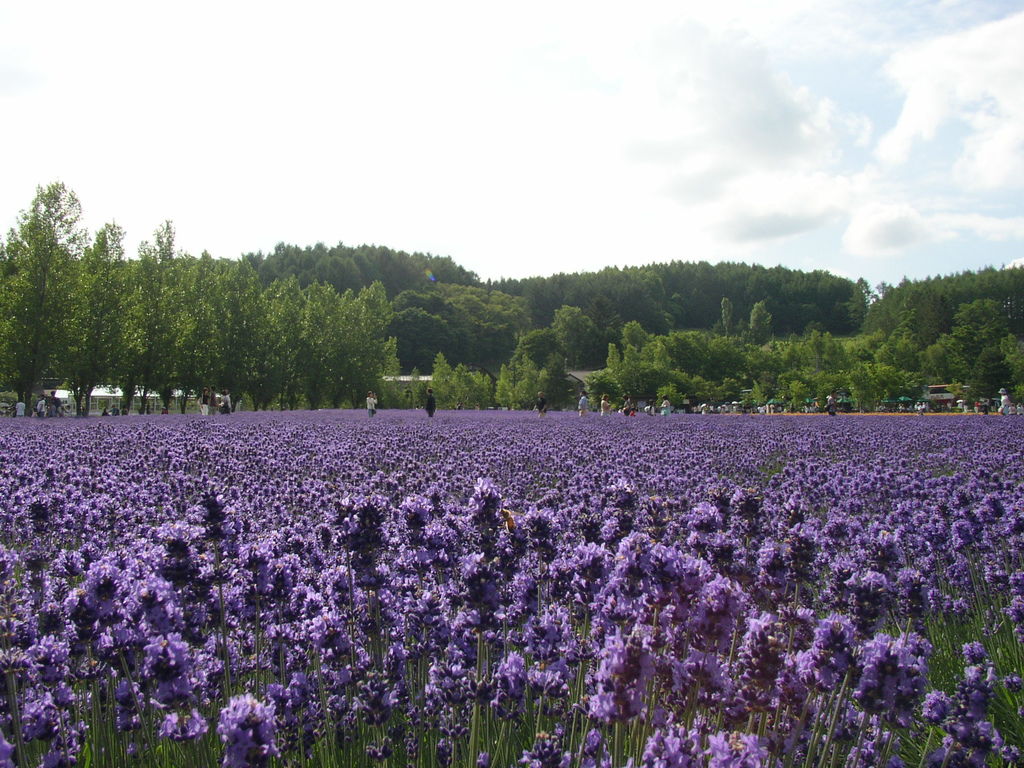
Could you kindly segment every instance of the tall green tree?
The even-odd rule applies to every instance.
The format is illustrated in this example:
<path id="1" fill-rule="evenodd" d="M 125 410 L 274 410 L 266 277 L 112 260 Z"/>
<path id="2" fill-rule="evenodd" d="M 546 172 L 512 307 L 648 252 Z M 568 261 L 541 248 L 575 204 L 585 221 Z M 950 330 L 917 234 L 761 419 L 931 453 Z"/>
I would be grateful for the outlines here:
<path id="1" fill-rule="evenodd" d="M 732 334 L 733 330 L 733 304 L 729 297 L 722 297 L 720 305 L 720 320 L 722 333 L 728 336 Z"/>
<path id="2" fill-rule="evenodd" d="M 226 387 L 233 393 L 232 404 L 237 406 L 239 398 L 243 392 L 251 394 L 255 386 L 256 371 L 258 364 L 257 355 L 262 337 L 269 331 L 261 299 L 263 290 L 258 275 L 251 265 L 245 262 L 232 263 L 222 274 L 215 295 L 217 299 L 214 339 L 219 366 L 215 371 L 219 387 Z"/>
<path id="3" fill-rule="evenodd" d="M 77 196 L 62 183 L 56 182 L 38 190 L 30 208 L 19 215 L 15 228 L 9 231 L 1 269 L 0 304 L 5 310 L 5 328 L 0 363 L 24 402 L 31 402 L 31 391 L 45 375 L 57 373 L 53 366 L 55 356 L 65 343 L 64 326 L 71 308 L 76 263 L 82 256 L 89 237 L 81 222 L 81 206 Z"/>
<path id="4" fill-rule="evenodd" d="M 174 309 L 174 382 L 182 394 L 179 400 L 179 409 L 184 413 L 188 396 L 200 394 L 204 387 L 216 388 L 216 374 L 220 365 L 221 346 L 219 334 L 222 330 L 217 309 L 222 270 L 207 253 L 198 259 L 181 259 L 176 262 L 170 274 L 174 294 L 181 303 Z"/>
<path id="5" fill-rule="evenodd" d="M 555 311 L 551 327 L 561 348 L 570 369 L 588 368 L 600 365 L 604 354 L 605 342 L 593 320 L 583 312 L 580 307 L 564 305 Z"/>
<path id="6" fill-rule="evenodd" d="M 347 292 L 339 301 L 339 371 L 332 394 L 333 404 L 337 407 L 346 398 L 354 407 L 364 399 L 368 390 L 380 391 L 383 376 L 398 374 L 397 340 L 387 335 L 393 319 L 393 309 L 382 283 L 376 282 L 354 294 Z"/>
<path id="7" fill-rule="evenodd" d="M 502 366 L 496 383 L 495 399 L 501 405 L 510 409 L 528 409 L 533 405 L 537 392 L 540 388 L 540 372 L 537 366 L 527 355 L 514 355 L 510 362 Z"/>
<path id="8" fill-rule="evenodd" d="M 749 325 L 748 331 L 751 343 L 758 345 L 764 344 L 770 339 L 771 335 L 772 315 L 767 309 L 765 302 L 763 300 L 755 303 L 750 312 Z"/>
<path id="9" fill-rule="evenodd" d="M 304 291 L 304 300 L 299 332 L 301 350 L 303 391 L 310 409 L 316 409 L 320 407 L 340 375 L 341 342 L 339 338 L 342 332 L 339 321 L 340 307 L 340 298 L 331 286 L 321 283 L 312 283 Z"/>
<path id="10" fill-rule="evenodd" d="M 266 338 L 262 339 L 263 353 L 259 359 L 261 364 L 254 378 L 253 391 L 254 404 L 256 408 L 268 408 L 276 396 L 282 409 L 296 407 L 300 390 L 302 363 L 302 346 L 298 333 L 302 326 L 304 298 L 297 280 L 293 274 L 286 279 L 274 281 L 265 293 L 264 309 L 269 327 Z"/>
<path id="11" fill-rule="evenodd" d="M 160 394 L 166 406 L 170 404 L 175 374 L 174 350 L 177 344 L 177 316 L 183 306 L 175 289 L 173 271 L 177 257 L 173 224 L 167 221 L 154 232 L 153 242 L 145 241 L 139 245 L 139 259 L 130 263 L 125 290 L 124 332 L 120 370 L 121 385 L 127 400 L 125 407 L 130 407 L 137 387 L 141 390 L 142 401 L 138 409 L 143 409 L 150 392 Z"/>
<path id="12" fill-rule="evenodd" d="M 122 301 L 125 275 L 124 230 L 116 224 L 108 223 L 98 231 L 92 244 L 86 248 L 82 259 L 76 263 L 68 313 L 64 327 L 64 345 L 61 354 L 61 369 L 68 381 L 79 415 L 87 415 L 90 409 L 91 392 L 98 384 L 113 382 L 121 343 Z"/>
<path id="13" fill-rule="evenodd" d="M 951 347 L 957 367 L 960 380 L 979 378 L 979 373 L 976 369 L 982 353 L 993 348 L 998 350 L 1003 339 L 1009 332 L 1008 322 L 1002 308 L 998 302 L 992 299 L 980 299 L 959 305 L 954 317 L 954 324 L 950 335 Z M 986 369 L 991 369 L 994 361 L 993 353 L 989 352 L 983 362 Z M 987 379 L 987 374 L 980 378 Z M 987 396 L 981 392 L 980 396 Z"/>

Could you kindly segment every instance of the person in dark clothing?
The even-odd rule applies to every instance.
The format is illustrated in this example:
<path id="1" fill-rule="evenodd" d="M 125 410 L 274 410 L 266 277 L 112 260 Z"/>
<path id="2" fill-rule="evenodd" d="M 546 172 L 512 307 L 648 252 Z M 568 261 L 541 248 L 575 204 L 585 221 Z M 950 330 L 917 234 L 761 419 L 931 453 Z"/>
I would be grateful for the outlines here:
<path id="1" fill-rule="evenodd" d="M 546 400 L 543 392 L 538 392 L 536 400 L 535 409 L 541 417 L 546 414 Z"/>
<path id="2" fill-rule="evenodd" d="M 426 400 L 425 407 L 428 417 L 433 417 L 436 411 L 436 400 L 432 388 L 428 388 L 426 392 Z"/>

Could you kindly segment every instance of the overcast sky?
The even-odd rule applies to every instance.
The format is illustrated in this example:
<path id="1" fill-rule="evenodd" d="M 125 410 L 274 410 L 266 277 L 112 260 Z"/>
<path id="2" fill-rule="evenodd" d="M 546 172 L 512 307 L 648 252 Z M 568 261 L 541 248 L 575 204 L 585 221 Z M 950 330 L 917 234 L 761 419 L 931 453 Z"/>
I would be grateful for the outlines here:
<path id="1" fill-rule="evenodd" d="M 485 278 L 552 274 L 673 260 L 735 261 L 830 271 L 876 284 L 1011 263 L 1024 255 L 1024 3 L 986 0 L 637 2 L 288 2 L 50 2 L 0 5 L 0 224 L 5 232 L 29 205 L 37 187 L 60 179 L 79 195 L 91 231 L 113 219 L 127 230 L 130 253 L 164 220 L 174 221 L 180 250 L 223 257 L 273 249 L 276 243 L 375 244 L 448 256 Z"/>

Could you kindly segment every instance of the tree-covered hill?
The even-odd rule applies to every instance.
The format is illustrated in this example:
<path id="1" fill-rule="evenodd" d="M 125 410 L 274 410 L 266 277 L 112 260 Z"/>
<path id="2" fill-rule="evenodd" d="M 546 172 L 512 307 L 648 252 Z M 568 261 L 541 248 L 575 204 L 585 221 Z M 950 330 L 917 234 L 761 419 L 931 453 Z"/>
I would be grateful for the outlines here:
<path id="1" fill-rule="evenodd" d="M 773 316 L 775 334 L 802 333 L 809 325 L 841 336 L 858 331 L 866 310 L 867 283 L 854 281 L 819 270 L 809 272 L 741 263 L 675 262 L 627 268 L 610 267 L 593 272 L 490 282 L 491 287 L 526 299 L 535 328 L 551 324 L 556 310 L 563 305 L 578 306 L 600 326 L 606 326 L 611 315 L 617 316 L 619 323 L 638 321 L 648 332 L 663 333 L 676 329 L 712 329 L 722 322 L 722 299 L 729 299 L 733 321 L 741 326 L 759 301 Z"/>
<path id="2" fill-rule="evenodd" d="M 953 328 L 956 315 L 961 305 L 983 299 L 993 300 L 999 305 L 1010 332 L 1018 336 L 1024 336 L 1024 268 L 1002 269 L 989 268 L 973 272 L 966 272 L 914 281 L 905 279 L 897 286 L 879 285 L 879 294 L 870 306 L 863 330 L 870 333 L 880 331 L 886 335 L 893 334 L 901 325 L 909 328 L 916 343 L 923 348 L 936 342 L 942 334 L 949 333 Z"/>
<path id="3" fill-rule="evenodd" d="M 382 284 L 390 299 L 403 291 L 420 289 L 432 282 L 462 285 L 480 285 L 477 276 L 454 262 L 451 258 L 419 253 L 408 253 L 374 245 L 347 246 L 342 243 L 330 248 L 322 243 L 304 247 L 279 243 L 271 253 L 265 255 L 261 252 L 245 254 L 242 258 L 253 266 L 265 286 L 269 286 L 274 280 L 295 276 L 302 288 L 316 282 L 328 284 L 340 293 L 350 289 L 356 292 L 377 282 Z"/>

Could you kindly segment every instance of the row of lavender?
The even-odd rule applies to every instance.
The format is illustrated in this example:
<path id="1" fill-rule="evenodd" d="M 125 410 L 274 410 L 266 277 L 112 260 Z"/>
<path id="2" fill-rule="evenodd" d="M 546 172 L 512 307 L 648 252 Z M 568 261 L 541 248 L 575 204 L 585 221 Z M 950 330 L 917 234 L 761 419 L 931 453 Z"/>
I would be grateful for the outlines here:
<path id="1" fill-rule="evenodd" d="M 124 422 L 8 422 L 0 439 L 0 765 L 222 765 L 569 766 L 823 766 L 1021 764 L 1024 651 L 1024 488 L 1020 481 L 1024 426 L 1011 419 L 950 420 L 875 418 L 630 420 L 459 413 L 429 421 L 404 413 L 366 420 L 335 412 L 303 415 L 253 414 L 218 420 L 163 416 Z"/>

